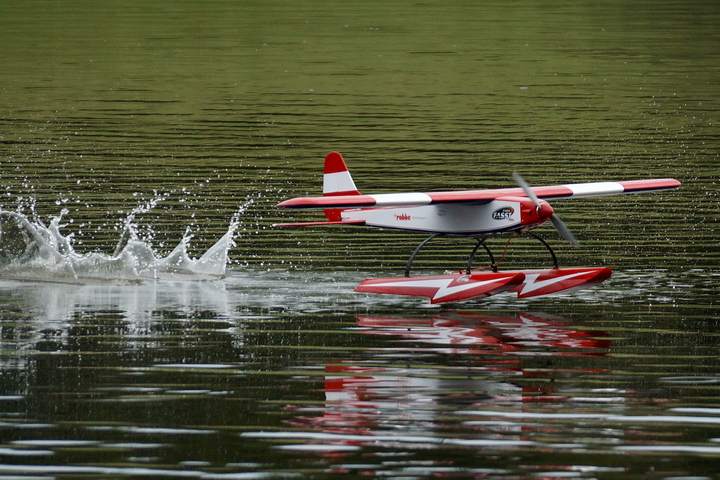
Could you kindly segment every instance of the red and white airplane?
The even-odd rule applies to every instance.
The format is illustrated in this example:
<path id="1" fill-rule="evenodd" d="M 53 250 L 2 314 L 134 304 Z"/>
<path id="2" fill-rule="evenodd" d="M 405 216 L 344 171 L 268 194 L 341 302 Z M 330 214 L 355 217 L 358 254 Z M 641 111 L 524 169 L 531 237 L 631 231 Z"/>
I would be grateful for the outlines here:
<path id="1" fill-rule="evenodd" d="M 600 182 L 531 187 L 517 173 L 513 176 L 520 187 L 479 190 L 364 195 L 359 192 L 340 153 L 332 152 L 326 155 L 323 180 L 323 196 L 294 198 L 278 203 L 278 208 L 323 209 L 327 220 L 320 222 L 282 223 L 275 226 L 284 227 L 331 225 L 355 225 L 423 232 L 432 234 L 415 249 L 408 262 L 404 277 L 366 280 L 358 286 L 357 291 L 426 296 L 434 303 L 457 301 L 475 297 L 492 295 L 507 290 L 516 291 L 520 297 L 541 295 L 580 288 L 599 283 L 609 277 L 612 272 L 607 267 L 587 269 L 559 269 L 557 258 L 548 244 L 530 230 L 550 220 L 561 235 L 574 244 L 577 240 L 555 213 L 547 200 L 554 199 L 593 197 L 676 189 L 682 184 L 674 179 L 660 179 Z M 471 254 L 465 271 L 429 277 L 410 277 L 410 268 L 418 251 L 429 241 L 439 235 L 459 235 L 476 237 L 478 243 Z M 503 233 L 529 234 L 541 241 L 553 256 L 553 269 L 500 272 L 485 241 L 490 236 Z M 475 254 L 481 245 L 490 256 L 492 272 L 473 273 L 472 264 Z"/>

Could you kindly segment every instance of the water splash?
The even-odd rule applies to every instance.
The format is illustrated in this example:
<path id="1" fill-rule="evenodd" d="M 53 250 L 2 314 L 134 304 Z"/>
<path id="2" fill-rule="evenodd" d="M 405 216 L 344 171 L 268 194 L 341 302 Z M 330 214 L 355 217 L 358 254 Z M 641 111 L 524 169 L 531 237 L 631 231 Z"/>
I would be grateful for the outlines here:
<path id="1" fill-rule="evenodd" d="M 0 210 L 0 274 L 5 278 L 28 280 L 79 282 L 86 280 L 133 280 L 168 278 L 189 278 L 193 279 L 218 278 L 224 276 L 228 260 L 228 252 L 234 245 L 234 239 L 242 214 L 253 201 L 247 202 L 236 211 L 225 234 L 199 258 L 191 258 L 187 251 L 192 237 L 189 227 L 177 246 L 166 256 L 159 255 L 153 248 L 150 241 L 140 238 L 135 220 L 136 215 L 150 211 L 162 198 L 157 198 L 135 208 L 125 219 L 123 231 L 112 255 L 96 252 L 82 254 L 75 251 L 72 244 L 72 234 L 66 235 L 61 234 L 63 216 L 69 212 L 64 208 L 59 215 L 51 218 L 48 226 L 37 216 L 32 219 L 22 213 Z"/>

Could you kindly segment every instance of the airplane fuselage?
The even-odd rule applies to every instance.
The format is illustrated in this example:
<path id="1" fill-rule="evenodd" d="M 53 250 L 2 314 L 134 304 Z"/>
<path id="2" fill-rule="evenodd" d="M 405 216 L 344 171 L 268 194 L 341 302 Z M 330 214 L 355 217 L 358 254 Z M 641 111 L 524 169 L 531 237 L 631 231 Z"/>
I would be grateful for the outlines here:
<path id="1" fill-rule="evenodd" d="M 552 208 L 544 201 L 542 210 L 538 210 L 530 199 L 519 197 L 508 197 L 493 200 L 483 204 L 444 204 L 403 207 L 392 207 L 361 209 L 349 209 L 341 212 L 342 221 L 355 222 L 362 222 L 367 226 L 433 233 L 445 233 L 458 235 L 489 234 L 507 232 L 538 225 L 546 221 L 552 213 Z"/>

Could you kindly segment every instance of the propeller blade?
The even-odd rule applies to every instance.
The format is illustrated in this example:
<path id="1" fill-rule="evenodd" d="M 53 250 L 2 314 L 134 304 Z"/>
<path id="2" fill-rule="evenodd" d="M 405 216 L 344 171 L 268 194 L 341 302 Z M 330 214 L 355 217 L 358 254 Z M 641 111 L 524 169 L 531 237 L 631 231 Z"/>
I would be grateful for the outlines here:
<path id="1" fill-rule="evenodd" d="M 560 235 L 574 245 L 579 245 L 578 241 L 560 218 L 555 214 L 550 216 L 551 222 Z"/>
<path id="2" fill-rule="evenodd" d="M 560 235 L 574 245 L 579 245 L 579 243 L 572 233 L 558 216 L 554 212 L 550 217 L 551 222 Z M 517 171 L 513 173 L 513 177 L 516 182 L 523 190 L 528 198 L 530 198 L 540 210 L 542 207 L 538 198 L 534 193 L 529 185 Z"/>
<path id="3" fill-rule="evenodd" d="M 530 186 L 517 171 L 513 172 L 513 177 L 517 184 L 523 189 L 525 193 L 533 202 L 536 206 L 540 207 L 540 203 L 538 197 L 535 195 Z"/>

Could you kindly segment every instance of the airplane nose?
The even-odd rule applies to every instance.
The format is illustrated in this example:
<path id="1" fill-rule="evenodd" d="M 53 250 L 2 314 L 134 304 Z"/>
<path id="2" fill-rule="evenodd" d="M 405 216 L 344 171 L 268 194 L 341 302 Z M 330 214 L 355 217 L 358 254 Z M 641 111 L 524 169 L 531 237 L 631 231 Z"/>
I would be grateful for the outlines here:
<path id="1" fill-rule="evenodd" d="M 539 200 L 539 204 L 536 210 L 537 214 L 540 219 L 546 220 L 552 216 L 554 212 L 553 208 L 551 207 L 549 203 L 543 200 Z"/>

